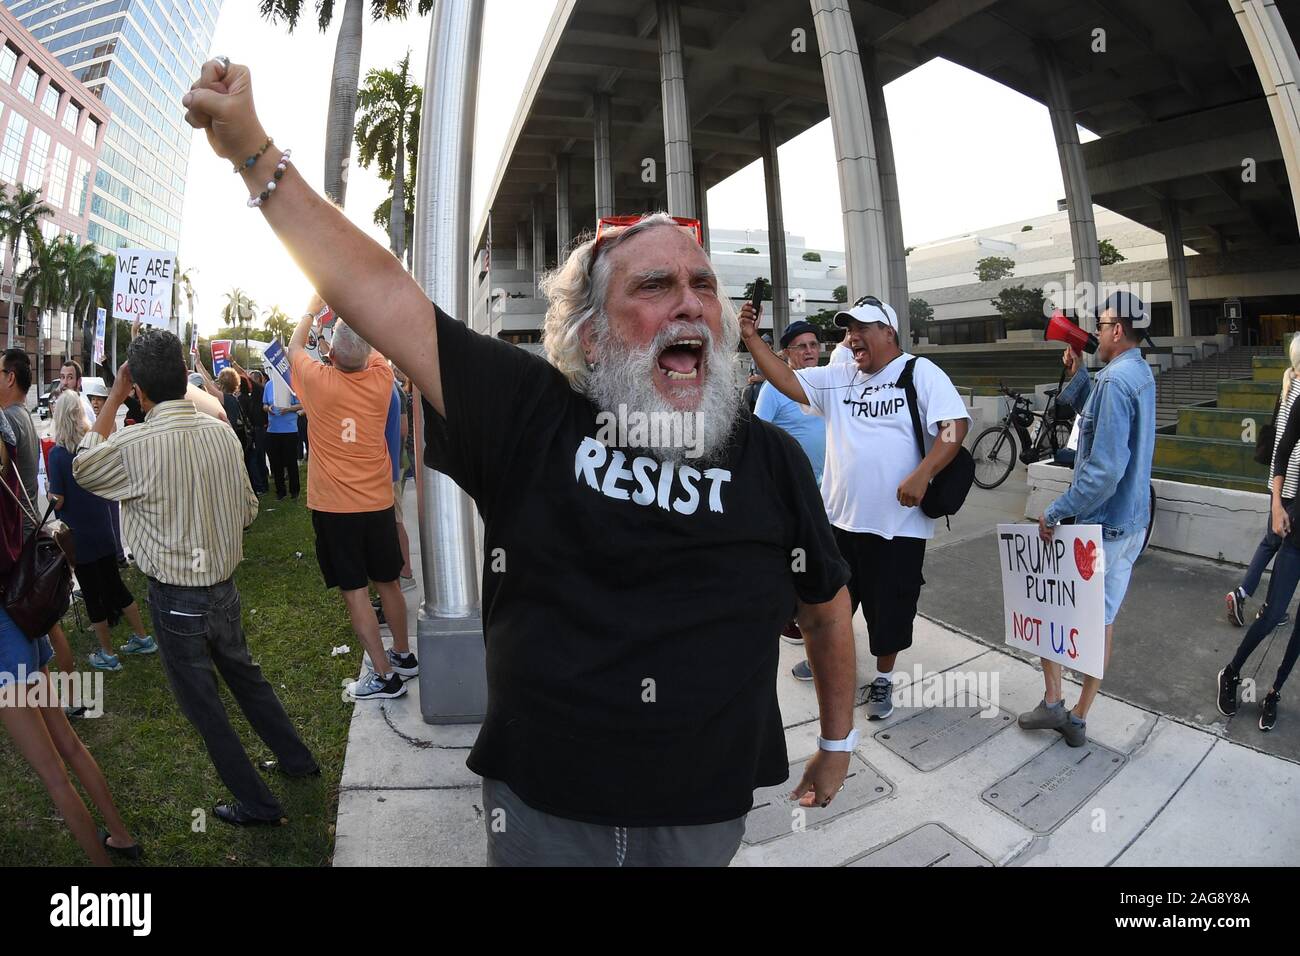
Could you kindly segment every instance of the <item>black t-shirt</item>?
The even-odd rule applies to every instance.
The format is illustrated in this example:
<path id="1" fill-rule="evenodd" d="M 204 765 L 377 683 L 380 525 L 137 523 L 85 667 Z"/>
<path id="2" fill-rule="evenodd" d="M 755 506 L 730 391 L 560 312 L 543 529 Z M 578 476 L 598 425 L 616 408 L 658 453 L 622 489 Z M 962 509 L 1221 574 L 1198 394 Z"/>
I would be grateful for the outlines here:
<path id="1" fill-rule="evenodd" d="M 473 332 L 438 311 L 438 345 L 446 421 L 426 404 L 426 463 L 448 474 L 474 498 L 485 523 L 483 601 L 489 699 L 485 722 L 467 763 L 475 773 L 505 781 L 529 806 L 558 816 L 611 826 L 697 825 L 735 819 L 751 809 L 753 788 L 784 782 L 789 766 L 776 691 L 778 635 L 801 599 L 809 604 L 829 601 L 848 580 L 807 457 L 789 435 L 743 412 L 725 460 L 713 466 L 665 465 L 643 453 L 609 448 L 598 441 L 597 410 L 548 363 L 523 349 Z"/>

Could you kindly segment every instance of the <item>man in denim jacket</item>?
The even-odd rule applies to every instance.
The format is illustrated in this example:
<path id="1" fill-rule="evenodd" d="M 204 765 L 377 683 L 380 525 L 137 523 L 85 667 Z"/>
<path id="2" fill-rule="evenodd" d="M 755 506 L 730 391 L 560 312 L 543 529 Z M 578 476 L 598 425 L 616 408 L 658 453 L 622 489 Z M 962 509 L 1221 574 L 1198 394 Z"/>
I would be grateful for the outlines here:
<path id="1" fill-rule="evenodd" d="M 1071 488 L 1048 506 L 1039 520 L 1041 538 L 1050 542 L 1057 523 L 1072 516 L 1078 524 L 1100 524 L 1103 528 L 1106 664 L 1111 651 L 1114 622 L 1129 583 L 1133 563 L 1141 551 L 1149 518 L 1149 490 L 1155 435 L 1155 382 L 1138 346 L 1148 316 L 1140 298 L 1121 291 L 1108 297 L 1097 325 L 1098 356 L 1106 365 L 1093 382 L 1077 353 L 1067 347 L 1063 359 L 1073 378 L 1059 398 L 1081 410 L 1078 449 Z M 1101 686 L 1101 679 L 1085 675 L 1078 703 L 1071 712 L 1064 709 L 1060 663 L 1042 659 L 1046 697 L 1034 710 L 1020 715 L 1018 724 L 1025 729 L 1057 729 L 1073 748 L 1086 743 L 1086 715 Z"/>

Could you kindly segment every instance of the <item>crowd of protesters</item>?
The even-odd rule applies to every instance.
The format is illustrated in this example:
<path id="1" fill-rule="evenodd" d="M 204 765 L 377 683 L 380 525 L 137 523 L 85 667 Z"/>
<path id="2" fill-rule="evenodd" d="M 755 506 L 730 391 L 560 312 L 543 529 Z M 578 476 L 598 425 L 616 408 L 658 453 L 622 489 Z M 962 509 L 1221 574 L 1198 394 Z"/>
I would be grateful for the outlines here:
<path id="1" fill-rule="evenodd" d="M 790 767 L 776 690 L 779 634 L 807 652 L 792 676 L 812 683 L 818 706 L 817 748 L 790 797 L 825 808 L 843 787 L 857 742 L 855 701 L 872 721 L 891 716 L 900 655 L 911 650 L 926 550 L 937 523 L 921 506 L 936 479 L 957 459 L 971 419 L 963 399 L 937 364 L 904 351 L 896 309 L 868 293 L 834 315 L 845 337 L 824 366 L 818 327 L 799 321 L 784 329 L 775 352 L 749 302 L 737 313 L 719 286 L 697 225 L 662 214 L 606 218 L 545 281 L 544 358 L 473 332 L 431 303 L 400 263 L 313 191 L 259 126 L 247 68 L 215 59 L 186 96 L 187 118 L 242 175 L 262 213 L 319 292 L 287 344 L 288 380 L 233 364 L 213 379 L 200 363 L 191 382 L 180 342 L 168 332 L 141 332 L 107 393 L 83 411 L 79 368 L 65 369 L 65 393 L 56 404 L 49 494 L 77 539 L 77 576 L 99 643 L 95 667 L 121 667 L 108 633 L 120 614 L 133 629 L 123 654 L 159 653 L 171 691 L 234 797 L 215 812 L 232 825 L 281 824 L 284 809 L 251 762 L 218 694 L 217 673 L 285 776 L 315 775 L 320 769 L 247 649 L 233 574 L 261 495 L 299 499 L 301 460 L 322 583 L 340 591 L 367 665 L 347 692 L 357 701 L 400 698 L 420 667 L 410 645 L 403 582 L 414 578 L 401 504 L 414 463 L 414 394 L 421 393 L 425 464 L 449 475 L 474 499 L 484 523 L 484 555 L 506 554 L 504 568 L 484 565 L 482 600 L 488 688 L 487 714 L 467 763 L 482 780 L 489 863 L 497 864 L 726 865 L 738 849 L 754 790 L 786 781 Z M 1066 521 L 1104 528 L 1105 657 L 1144 537 L 1154 435 L 1154 382 L 1137 346 L 1147 306 L 1123 294 L 1106 299 L 1096 322 L 1102 371 L 1093 376 L 1070 348 L 1062 356 L 1082 426 L 1070 488 L 1044 509 L 1038 533 L 1049 542 Z M 97 769 L 61 712 L 48 712 L 45 750 L 28 724 L 5 713 L 5 724 L 93 860 L 136 851 Z M 1273 516 L 1263 548 L 1278 552 L 1267 604 L 1220 679 L 1220 710 L 1232 713 L 1242 663 L 1280 618 L 1300 576 L 1300 547 L 1292 543 L 1291 508 L 1300 491 L 1300 417 L 1281 416 L 1273 464 Z M 0 389 L 5 484 L 19 490 L 38 451 L 22 399 L 31 383 L 18 356 L 6 353 Z M 1089 676 L 1073 709 L 1064 706 L 1061 665 L 1043 659 L 1044 698 L 1018 725 L 1057 732 L 1073 748 L 1087 743 L 1086 718 L 1102 682 Z M 599 417 L 623 408 L 693 416 L 696 444 L 596 440 Z M 151 636 L 118 572 L 112 504 L 120 503 L 122 532 L 148 585 Z M 62 636 L 27 640 L 0 614 L 0 648 L 42 675 Z M 59 784 L 61 760 L 71 764 L 109 826 L 96 838 L 86 808 Z M 10 563 L 28 514 L 17 495 L 0 509 Z M 852 618 L 861 609 L 873 666 L 859 689 Z M 130 394 L 139 402 L 139 425 L 118 431 L 115 416 Z M 1294 633 L 1271 693 L 1272 709 L 1300 646 Z M 744 395 L 733 376 L 741 343 L 754 362 Z M 1228 598 L 1242 605 L 1259 575 Z M 646 707 L 646 675 L 653 675 L 655 707 Z M 492 827 L 500 809 L 513 825 Z"/>

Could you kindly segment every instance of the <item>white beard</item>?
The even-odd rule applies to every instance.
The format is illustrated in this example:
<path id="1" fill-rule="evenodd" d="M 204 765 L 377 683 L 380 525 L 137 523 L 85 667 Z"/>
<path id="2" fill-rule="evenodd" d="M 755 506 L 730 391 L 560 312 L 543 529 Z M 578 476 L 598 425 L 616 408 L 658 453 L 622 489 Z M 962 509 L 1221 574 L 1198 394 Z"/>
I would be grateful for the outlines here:
<path id="1" fill-rule="evenodd" d="M 663 422 L 675 416 L 688 420 L 683 441 L 634 440 L 626 442 L 629 448 L 643 450 L 660 461 L 679 463 L 690 459 L 708 463 L 717 461 L 727 449 L 742 398 L 729 373 L 739 336 L 739 329 L 728 330 L 717 340 L 704 323 L 680 322 L 664 327 L 646 347 L 630 348 L 610 334 L 607 321 L 596 342 L 599 358 L 587 379 L 586 394 L 601 412 L 617 417 L 621 408 L 626 416 L 641 414 Z M 704 377 L 696 407 L 678 410 L 655 387 L 655 379 L 663 374 L 658 366 L 658 356 L 669 343 L 684 337 L 699 338 L 704 344 L 698 373 Z"/>

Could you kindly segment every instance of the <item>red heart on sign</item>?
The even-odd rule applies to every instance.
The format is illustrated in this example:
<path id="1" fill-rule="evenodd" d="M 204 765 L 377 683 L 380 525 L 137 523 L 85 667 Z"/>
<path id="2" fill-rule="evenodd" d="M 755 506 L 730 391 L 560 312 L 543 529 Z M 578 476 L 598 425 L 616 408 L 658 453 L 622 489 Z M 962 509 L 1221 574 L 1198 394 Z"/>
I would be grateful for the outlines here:
<path id="1" fill-rule="evenodd" d="M 1076 539 L 1074 543 L 1074 559 L 1080 575 L 1085 581 L 1090 580 L 1094 572 L 1097 548 L 1095 541 L 1089 541 L 1085 547 L 1082 540 Z"/>

